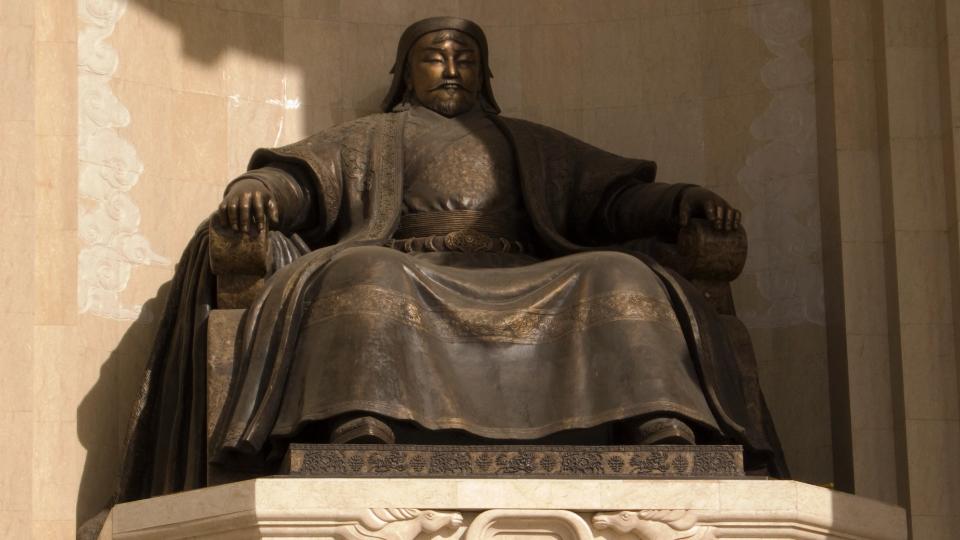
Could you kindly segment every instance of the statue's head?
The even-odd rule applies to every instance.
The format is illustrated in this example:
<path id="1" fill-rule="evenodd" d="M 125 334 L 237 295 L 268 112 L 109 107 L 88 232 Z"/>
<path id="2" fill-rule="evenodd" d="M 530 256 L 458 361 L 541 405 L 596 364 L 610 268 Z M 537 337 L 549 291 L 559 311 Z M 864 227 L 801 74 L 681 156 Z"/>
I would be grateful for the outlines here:
<path id="1" fill-rule="evenodd" d="M 488 50 L 485 35 L 478 25 L 469 20 L 452 17 L 436 17 L 418 21 L 407 28 L 399 41 L 396 60 L 391 72 L 394 76 L 390 89 L 381 107 L 386 113 L 417 102 L 445 116 L 455 116 L 471 110 L 478 102 L 487 112 L 500 113 L 492 92 L 490 81 L 492 77 L 488 63 Z"/>

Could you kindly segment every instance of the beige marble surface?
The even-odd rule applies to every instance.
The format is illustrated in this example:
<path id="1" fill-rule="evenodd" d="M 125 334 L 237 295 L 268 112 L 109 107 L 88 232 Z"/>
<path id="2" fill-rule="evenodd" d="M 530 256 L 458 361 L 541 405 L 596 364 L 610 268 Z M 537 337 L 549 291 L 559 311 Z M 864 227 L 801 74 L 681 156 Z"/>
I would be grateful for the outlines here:
<path id="1" fill-rule="evenodd" d="M 614 152 L 656 159 L 664 181 L 706 182 L 743 209 L 752 242 L 749 267 L 735 288 L 739 309 L 750 322 L 765 388 L 795 477 L 817 484 L 834 480 L 831 422 L 849 407 L 851 446 L 846 457 L 858 494 L 911 506 L 916 538 L 952 538 L 960 519 L 960 468 L 951 449 L 960 444 L 957 354 L 960 337 L 960 251 L 957 178 L 960 154 L 960 4 L 949 0 L 410 0 L 0 1 L 0 186 L 9 201 L 10 234 L 4 236 L 0 278 L 6 300 L 0 311 L 0 332 L 5 346 L 0 367 L 0 537 L 66 538 L 110 498 L 129 413 L 177 257 L 197 224 L 215 207 L 225 183 L 242 169 L 253 148 L 289 142 L 317 130 L 374 111 L 385 88 L 395 40 L 407 22 L 436 13 L 474 17 L 490 34 L 495 91 L 506 113 L 552 125 Z M 82 191 L 81 111 L 91 104 L 130 115 L 100 116 L 121 140 L 82 147 L 100 151 L 128 144 L 138 158 L 130 163 L 102 153 L 93 156 L 139 177 L 127 194 L 137 210 L 118 205 L 159 257 L 119 272 L 116 265 L 83 266 L 78 257 L 101 229 L 77 218 L 89 202 Z M 111 94 L 81 99 L 81 53 L 96 44 L 83 34 L 119 5 L 127 6 L 100 50 L 116 52 L 116 69 L 104 77 Z M 115 306 L 144 306 L 137 316 L 85 313 L 77 293 L 82 277 L 122 285 Z M 842 301 L 838 347 L 827 348 L 825 321 L 816 318 L 818 293 L 826 304 Z M 849 403 L 830 403 L 828 363 L 844 361 Z M 826 109 L 826 124 L 810 116 L 812 103 Z M 836 255 L 843 268 L 823 270 L 827 257 Z M 814 8 L 825 8 L 809 25 L 804 16 Z M 836 182 L 836 193 L 822 190 L 823 181 Z M 826 178 L 820 162 L 836 164 Z M 809 60 L 818 65 L 815 78 L 806 69 Z M 832 77 L 819 80 L 825 65 Z"/>
<path id="2" fill-rule="evenodd" d="M 264 478 L 119 505 L 113 511 L 103 538 L 170 538 L 196 535 L 223 538 L 250 538 L 311 535 L 328 536 L 333 527 L 360 522 L 369 525 L 366 509 L 406 508 L 462 514 L 463 523 L 442 533 L 442 538 L 477 538 L 476 528 L 489 528 L 490 522 L 499 521 L 501 529 L 511 531 L 510 520 L 524 521 L 525 537 L 592 538 L 620 530 L 648 540 L 675 538 L 859 538 L 900 540 L 906 538 L 906 517 L 901 508 L 792 481 L 746 480 L 579 480 L 467 479 L 318 479 Z M 685 514 L 686 525 L 677 527 L 688 535 L 650 525 L 650 531 L 626 525 L 596 528 L 597 515 L 612 513 L 612 519 L 627 521 L 664 515 L 671 510 L 675 519 Z M 394 536 L 367 531 L 366 537 L 411 540 L 420 534 Z M 341 532 L 341 537 L 352 538 L 348 532 Z M 567 526 L 555 526 L 558 520 Z"/>

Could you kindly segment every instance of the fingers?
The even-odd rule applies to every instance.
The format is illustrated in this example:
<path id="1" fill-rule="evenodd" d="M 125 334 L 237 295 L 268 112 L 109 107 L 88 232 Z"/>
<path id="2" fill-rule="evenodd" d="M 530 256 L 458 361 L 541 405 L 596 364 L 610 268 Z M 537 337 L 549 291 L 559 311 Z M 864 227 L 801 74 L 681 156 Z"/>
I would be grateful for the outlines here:
<path id="1" fill-rule="evenodd" d="M 734 217 L 732 230 L 738 230 L 740 227 L 742 215 L 740 211 L 738 210 L 734 210 Z"/>
<path id="2" fill-rule="evenodd" d="M 219 226 L 229 226 L 229 213 L 227 201 L 225 198 L 220 204 L 216 216 Z"/>
<path id="3" fill-rule="evenodd" d="M 239 207 L 239 214 L 240 230 L 245 233 L 249 232 L 251 213 L 251 209 L 252 193 L 246 192 L 241 195 Z"/>
<path id="4" fill-rule="evenodd" d="M 718 206 L 714 200 L 706 200 L 703 205 L 705 218 L 710 222 L 714 229 L 718 230 L 722 228 L 723 216 L 723 212 L 722 207 Z"/>
<path id="5" fill-rule="evenodd" d="M 231 197 L 227 204 L 228 218 L 230 227 L 239 232 L 240 230 L 240 218 L 239 197 Z"/>
<path id="6" fill-rule="evenodd" d="M 275 227 L 279 226 L 280 220 L 279 210 L 277 205 L 272 198 L 268 200 L 267 204 L 269 215 L 271 221 L 271 225 Z"/>
<path id="7" fill-rule="evenodd" d="M 728 206 L 723 209 L 723 231 L 729 231 L 733 230 L 733 223 L 735 210 Z"/>
<path id="8" fill-rule="evenodd" d="M 264 204 L 264 193 L 258 191 L 253 194 L 252 201 L 252 207 L 254 220 L 257 225 L 257 230 L 261 231 L 265 230 L 266 224 L 266 218 Z"/>

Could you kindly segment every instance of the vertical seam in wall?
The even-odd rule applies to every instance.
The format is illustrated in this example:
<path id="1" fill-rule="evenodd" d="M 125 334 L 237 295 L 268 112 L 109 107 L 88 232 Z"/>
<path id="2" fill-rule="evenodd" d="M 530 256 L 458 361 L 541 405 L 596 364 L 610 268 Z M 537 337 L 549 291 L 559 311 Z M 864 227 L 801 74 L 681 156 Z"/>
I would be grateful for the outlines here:
<path id="1" fill-rule="evenodd" d="M 893 426 L 895 446 L 895 458 L 897 481 L 898 504 L 907 509 L 908 530 L 913 530 L 910 509 L 910 487 L 907 454 L 904 391 L 903 380 L 903 361 L 901 343 L 899 288 L 897 264 L 897 250 L 894 218 L 892 165 L 891 157 L 888 94 L 888 87 L 884 1 L 872 3 L 875 68 L 875 76 L 877 91 L 877 121 L 879 160 L 882 191 L 881 203 L 882 221 L 884 229 L 884 265 L 887 300 L 888 337 L 889 341 L 891 398 L 894 418 Z"/>
<path id="2" fill-rule="evenodd" d="M 938 5 L 938 25 L 944 36 L 938 44 L 940 61 L 939 69 L 941 100 L 940 106 L 941 114 L 941 135 L 943 143 L 943 161 L 947 219 L 948 258 L 951 292 L 951 310 L 953 330 L 954 352 L 953 360 L 957 375 L 957 389 L 960 390 L 960 331 L 960 279 L 960 236 L 958 232 L 959 219 L 957 204 L 957 183 L 954 129 L 954 115 L 951 73 L 950 68 L 951 53 L 946 0 L 939 0 Z"/>
<path id="3" fill-rule="evenodd" d="M 822 24 L 814 24 L 814 55 L 816 62 L 816 95 L 819 187 L 820 191 L 821 247 L 823 255 L 823 277 L 827 340 L 827 347 L 834 485 L 838 489 L 852 493 L 855 491 L 855 470 L 853 460 L 853 443 L 845 316 L 844 277 L 839 202 L 839 176 L 837 160 L 836 105 L 834 90 L 834 72 L 832 2 L 813 2 L 814 21 Z"/>

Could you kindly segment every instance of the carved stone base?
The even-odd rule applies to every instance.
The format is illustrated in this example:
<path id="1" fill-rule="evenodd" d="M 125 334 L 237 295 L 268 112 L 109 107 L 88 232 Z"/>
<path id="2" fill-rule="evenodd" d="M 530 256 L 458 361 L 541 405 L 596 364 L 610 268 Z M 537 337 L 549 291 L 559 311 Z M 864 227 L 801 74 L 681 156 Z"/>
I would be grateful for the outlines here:
<path id="1" fill-rule="evenodd" d="M 534 478 L 735 478 L 744 476 L 741 446 L 568 446 L 364 445 L 292 444 L 284 461 L 283 472 L 293 476 L 334 477 L 428 477 L 487 478 L 497 477 Z"/>
<path id="2" fill-rule="evenodd" d="M 753 479 L 729 480 L 627 480 L 372 478 L 282 478 L 272 477 L 234 483 L 117 505 L 108 518 L 100 539 L 238 538 L 316 538 L 346 540 L 499 540 L 510 537 L 531 540 L 709 540 L 722 538 L 751 539 L 857 539 L 902 540 L 908 538 L 904 510 L 871 500 L 796 482 Z"/>

